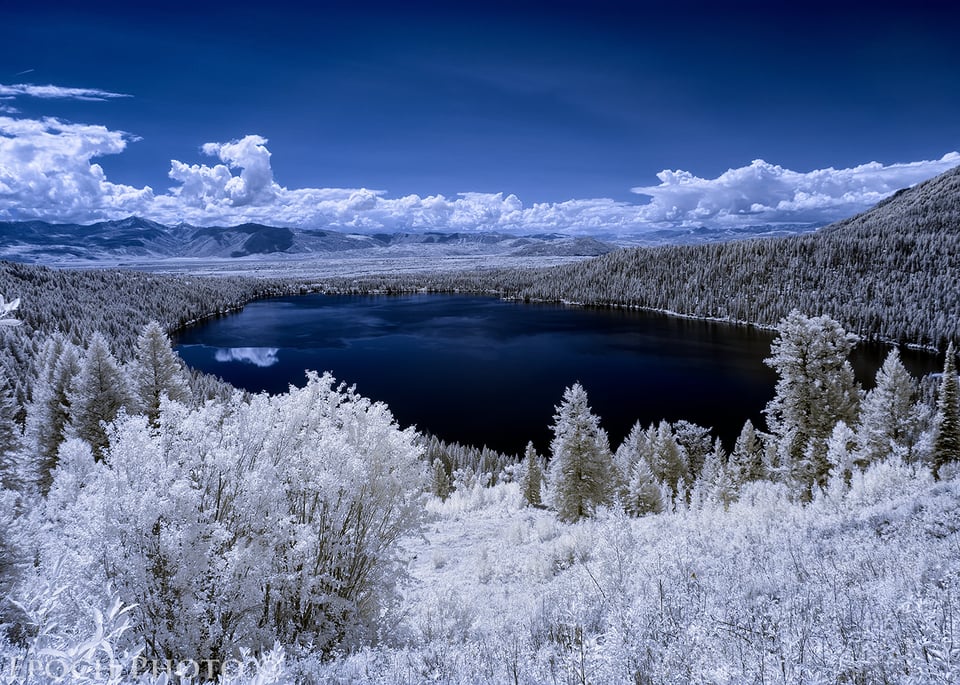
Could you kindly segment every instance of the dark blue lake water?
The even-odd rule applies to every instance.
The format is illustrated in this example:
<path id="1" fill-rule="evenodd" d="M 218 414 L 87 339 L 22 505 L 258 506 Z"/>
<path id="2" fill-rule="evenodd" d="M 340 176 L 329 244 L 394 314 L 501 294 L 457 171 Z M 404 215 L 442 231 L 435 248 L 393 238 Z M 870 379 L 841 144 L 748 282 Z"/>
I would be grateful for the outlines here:
<path id="1" fill-rule="evenodd" d="M 531 438 L 542 452 L 548 447 L 553 411 L 567 385 L 581 381 L 615 448 L 635 422 L 685 419 L 713 428 L 729 447 L 747 418 L 762 426 L 762 410 L 772 395 L 776 377 L 763 363 L 774 337 L 771 332 L 642 312 L 505 302 L 489 297 L 445 295 L 359 296 L 305 295 L 250 302 L 240 313 L 213 319 L 181 332 L 176 340 L 178 352 L 188 364 L 251 391 L 283 392 L 289 384 L 303 385 L 305 369 L 329 371 L 367 396 L 387 403 L 402 426 L 414 424 L 444 439 L 518 453 Z M 854 361 L 859 376 L 871 380 L 887 350 L 871 345 L 857 350 Z M 904 351 L 904 361 L 915 374 L 936 369 L 934 356 Z"/>

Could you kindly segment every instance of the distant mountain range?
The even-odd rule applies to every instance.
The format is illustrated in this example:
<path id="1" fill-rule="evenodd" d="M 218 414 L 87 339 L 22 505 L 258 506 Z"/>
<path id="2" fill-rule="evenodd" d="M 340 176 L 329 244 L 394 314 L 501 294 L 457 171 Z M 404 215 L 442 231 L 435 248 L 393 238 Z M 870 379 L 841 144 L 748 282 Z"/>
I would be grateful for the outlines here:
<path id="1" fill-rule="evenodd" d="M 173 259 L 229 260 L 268 255 L 275 259 L 308 259 L 334 256 L 338 253 L 365 254 L 380 256 L 424 254 L 433 256 L 486 254 L 516 257 L 586 257 L 599 256 L 628 245 L 700 244 L 756 237 L 773 237 L 814 231 L 815 225 L 772 225 L 731 228 L 668 228 L 642 232 L 632 236 L 575 236 L 553 233 L 526 235 L 491 232 L 406 232 L 369 234 L 279 227 L 250 223 L 227 227 L 200 227 L 187 224 L 168 226 L 133 215 L 125 219 L 99 222 L 90 225 L 49 223 L 42 221 L 0 222 L 0 259 L 20 262 L 50 264 L 97 263 L 142 263 Z"/>
<path id="2" fill-rule="evenodd" d="M 41 221 L 0 222 L 0 259 L 34 263 L 66 263 L 128 260 L 137 262 L 176 258 L 230 259 L 266 255 L 295 258 L 351 251 L 367 251 L 394 247 L 398 252 L 417 245 L 451 254 L 486 252 L 519 256 L 596 256 L 617 249 L 616 245 L 587 237 L 573 237 L 556 234 L 521 236 L 496 233 L 427 232 L 422 233 L 356 234 L 325 230 L 296 229 L 249 223 L 230 227 L 199 227 L 186 224 L 168 226 L 139 217 L 130 217 L 125 219 L 95 223 L 90 225 L 54 224 Z"/>

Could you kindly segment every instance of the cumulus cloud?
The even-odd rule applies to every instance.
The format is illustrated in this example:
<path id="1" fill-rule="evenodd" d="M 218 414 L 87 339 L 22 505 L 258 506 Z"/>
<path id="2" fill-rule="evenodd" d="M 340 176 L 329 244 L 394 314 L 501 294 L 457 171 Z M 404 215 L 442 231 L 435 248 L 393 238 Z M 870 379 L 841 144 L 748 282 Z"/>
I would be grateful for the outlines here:
<path id="1" fill-rule="evenodd" d="M 5 99 L 21 96 L 33 97 L 43 99 L 69 99 L 87 101 L 103 101 L 111 99 L 133 97 L 130 95 L 92 88 L 79 88 L 50 85 L 18 84 L 5 85 L 0 83 L 0 98 Z"/>
<path id="2" fill-rule="evenodd" d="M 278 348 L 240 347 L 242 348 L 218 348 L 215 352 L 215 360 L 222 363 L 229 362 L 238 362 L 251 364 L 262 368 L 266 368 L 275 365 L 278 361 Z"/>
<path id="3" fill-rule="evenodd" d="M 874 162 L 847 169 L 828 168 L 805 172 L 797 172 L 757 159 L 747 166 L 729 170 L 714 179 L 700 178 L 687 171 L 664 170 L 658 174 L 660 185 L 632 188 L 633 192 L 652 197 L 645 213 L 648 220 L 670 222 L 684 225 L 765 223 L 776 222 L 817 222 L 833 220 L 849 216 L 870 206 L 901 188 L 913 185 L 960 164 L 960 154 L 951 151 L 939 160 L 886 165 Z"/>
<path id="4" fill-rule="evenodd" d="M 938 160 L 886 165 L 874 162 L 851 168 L 797 172 L 758 160 L 709 180 L 687 171 L 662 171 L 659 185 L 632 189 L 648 199 L 634 203 L 602 199 L 575 199 L 564 202 L 524 204 L 516 195 L 507 193 L 463 193 L 453 197 L 438 195 L 389 197 L 384 191 L 361 188 L 286 188 L 274 180 L 267 138 L 252 134 L 235 141 L 204 144 L 200 151 L 215 163 L 188 163 L 172 159 L 169 176 L 176 184 L 166 193 L 110 182 L 95 159 L 123 152 L 133 136 L 94 125 L 66 123 L 56 119 L 30 120 L 0 116 L 0 219 L 34 219 L 86 222 L 135 214 L 168 224 L 225 225 L 252 222 L 286 226 L 363 231 L 409 231 L 426 230 L 599 233 L 639 236 L 653 229 L 682 226 L 743 226 L 772 223 L 808 223 L 833 221 L 861 211 L 897 190 L 933 176 L 960 163 L 960 154 L 952 152 Z"/>
<path id="5" fill-rule="evenodd" d="M 96 220 L 129 214 L 128 208 L 148 208 L 154 195 L 150 187 L 137 188 L 108 181 L 101 166 L 91 160 L 100 156 L 121 153 L 134 137 L 122 131 L 112 131 L 103 126 L 66 123 L 52 117 L 40 120 L 20 119 L 0 116 L 0 216 L 13 220 L 39 218 L 62 221 L 81 221 Z"/>

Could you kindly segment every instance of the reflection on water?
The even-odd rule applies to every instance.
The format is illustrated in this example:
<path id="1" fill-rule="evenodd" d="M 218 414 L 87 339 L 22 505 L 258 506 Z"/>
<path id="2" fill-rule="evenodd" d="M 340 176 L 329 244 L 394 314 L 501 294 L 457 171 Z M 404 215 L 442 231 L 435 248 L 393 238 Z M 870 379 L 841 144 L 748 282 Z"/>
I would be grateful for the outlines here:
<path id="1" fill-rule="evenodd" d="M 236 362 L 247 363 L 262 368 L 273 366 L 279 362 L 278 353 L 280 348 L 272 347 L 239 347 L 235 348 L 217 348 L 214 354 L 215 361 L 223 363 L 230 362 Z"/>

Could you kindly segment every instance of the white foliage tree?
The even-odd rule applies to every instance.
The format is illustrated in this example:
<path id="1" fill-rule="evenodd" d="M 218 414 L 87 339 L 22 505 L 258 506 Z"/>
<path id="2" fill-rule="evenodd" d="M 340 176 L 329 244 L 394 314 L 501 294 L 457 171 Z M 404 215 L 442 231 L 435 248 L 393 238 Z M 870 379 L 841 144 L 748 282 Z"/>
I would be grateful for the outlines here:
<path id="1" fill-rule="evenodd" d="M 825 443 L 837 421 L 842 420 L 851 426 L 856 423 L 859 401 L 859 392 L 852 368 L 847 358 L 856 341 L 856 336 L 849 334 L 835 321 L 825 316 L 809 318 L 794 310 L 780 324 L 767 362 L 779 375 L 774 397 L 765 408 L 768 426 L 777 441 L 777 458 L 787 478 L 797 489 L 801 496 L 809 496 L 814 485 L 824 486 L 830 470 L 826 455 Z"/>
<path id="2" fill-rule="evenodd" d="M 152 655 L 168 659 L 187 654 L 214 659 L 236 656 L 238 648 L 262 649 L 278 640 L 287 645 L 326 651 L 373 641 L 395 601 L 394 586 L 402 574 L 397 542 L 419 526 L 426 473 L 413 429 L 399 430 L 387 408 L 340 386 L 328 375 L 309 374 L 307 386 L 279 396 L 256 395 L 247 403 L 239 397 L 191 410 L 179 403 L 163 400 L 155 428 L 145 416 L 121 416 L 111 427 L 109 446 L 96 477 L 85 482 L 61 519 L 83 510 L 83 528 L 65 542 L 75 550 L 78 583 L 102 573 L 135 608 L 138 629 Z M 100 552 L 84 555 L 93 536 Z"/>
<path id="3" fill-rule="evenodd" d="M 56 334 L 47 339 L 42 349 L 38 375 L 33 384 L 33 398 L 27 409 L 25 436 L 26 447 L 32 455 L 33 464 L 26 464 L 25 479 L 34 482 L 44 494 L 49 489 L 51 474 L 56 467 L 58 450 L 66 435 L 70 417 L 70 386 L 80 370 L 80 357 L 77 348 L 61 335 Z"/>
<path id="4" fill-rule="evenodd" d="M 553 427 L 554 436 L 551 445 L 551 459 L 549 473 L 551 503 L 561 519 L 568 521 L 576 521 L 591 514 L 597 506 L 611 503 L 615 481 L 613 461 L 606 432 L 600 427 L 599 418 L 591 412 L 586 391 L 578 382 L 565 390 L 562 403 L 556 408 Z"/>
<path id="5" fill-rule="evenodd" d="M 856 457 L 857 465 L 862 468 L 893 455 L 908 459 L 914 444 L 919 436 L 920 424 L 916 403 L 917 383 L 901 362 L 898 350 L 893 348 L 877 373 L 875 387 L 867 393 L 862 404 L 857 434 L 859 449 Z"/>
<path id="6" fill-rule="evenodd" d="M 128 373 L 137 411 L 144 414 L 153 422 L 157 420 L 162 397 L 179 402 L 188 403 L 192 398 L 187 375 L 180 360 L 172 348 L 170 340 L 163 328 L 157 322 L 153 321 L 146 325 L 137 340 L 134 359 L 128 367 Z"/>
<path id="7" fill-rule="evenodd" d="M 98 333 L 92 336 L 81 361 L 79 372 L 72 381 L 68 396 L 70 421 L 67 433 L 71 437 L 77 437 L 89 443 L 96 453 L 107 447 L 107 433 L 105 424 L 114 420 L 122 410 L 131 407 L 132 397 L 129 391 L 128 380 L 111 352 L 106 338 Z"/>
<path id="8" fill-rule="evenodd" d="M 685 500 L 686 487 L 692 480 L 686 452 L 677 440 L 669 423 L 664 420 L 660 422 L 652 436 L 652 459 L 651 466 L 655 477 L 669 487 L 674 498 L 680 497 Z"/>
<path id="9" fill-rule="evenodd" d="M 541 488 L 542 484 L 542 471 L 541 460 L 532 442 L 528 442 L 525 451 L 524 462 L 520 486 L 525 502 L 528 506 L 538 507 L 542 506 Z"/>
<path id="10" fill-rule="evenodd" d="M 623 501 L 624 509 L 633 516 L 643 516 L 649 514 L 654 514 L 663 512 L 669 499 L 669 490 L 656 480 L 647 459 L 642 458 L 633 463 Z"/>
<path id="11" fill-rule="evenodd" d="M 856 462 L 856 455 L 862 453 L 858 448 L 858 434 L 842 420 L 837 422 L 827 443 L 826 456 L 830 469 L 827 491 L 836 498 L 844 493 L 849 487 L 853 474 L 857 467 Z"/>
<path id="12" fill-rule="evenodd" d="M 763 479 L 765 475 L 764 460 L 764 445 L 751 421 L 747 419 L 736 441 L 729 458 L 729 466 L 730 476 L 736 488 L 742 488 L 746 483 Z"/>

